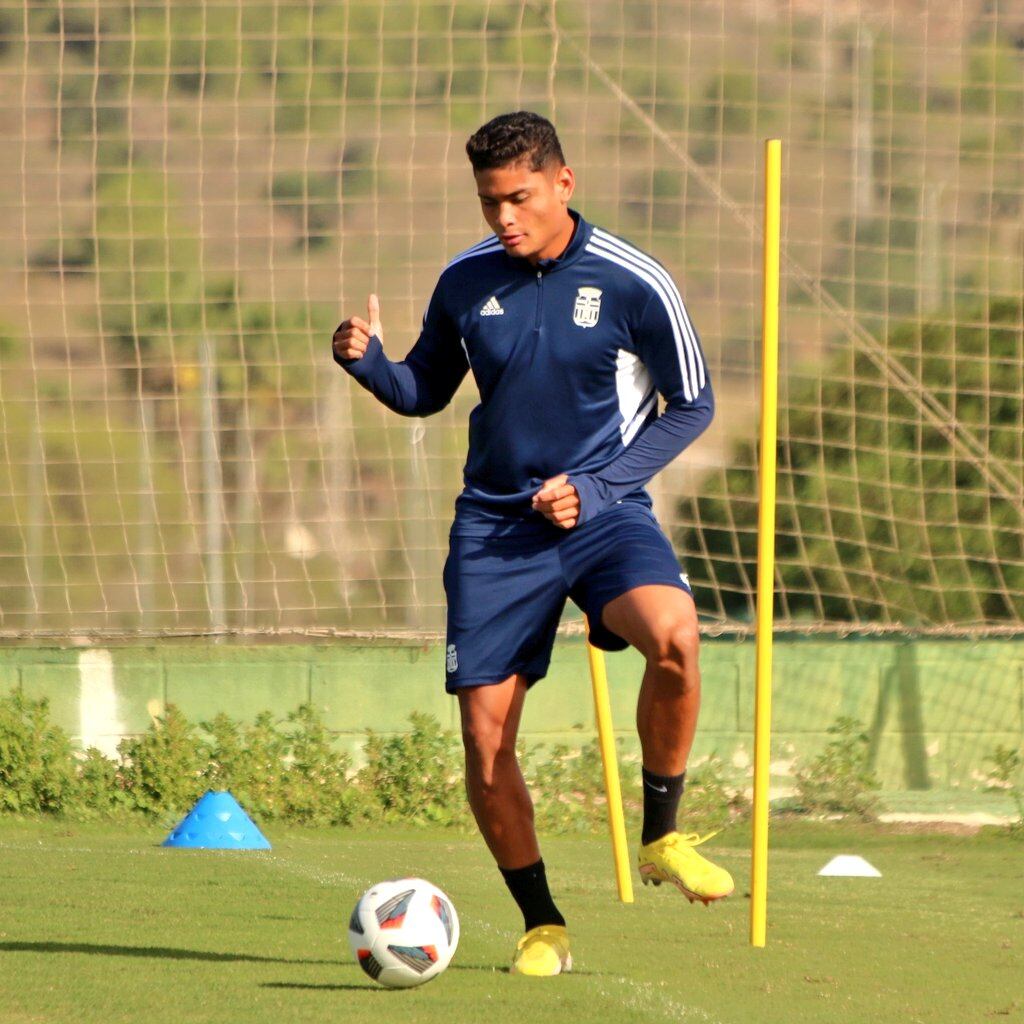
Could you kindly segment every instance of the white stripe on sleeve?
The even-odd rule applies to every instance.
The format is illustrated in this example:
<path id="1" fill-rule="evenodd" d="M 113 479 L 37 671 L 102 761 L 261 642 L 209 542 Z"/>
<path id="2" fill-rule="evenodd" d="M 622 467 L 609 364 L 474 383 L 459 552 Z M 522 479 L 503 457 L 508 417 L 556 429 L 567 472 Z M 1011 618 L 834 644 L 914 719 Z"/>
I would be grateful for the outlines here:
<path id="1" fill-rule="evenodd" d="M 685 351 L 684 331 L 677 314 L 661 283 L 645 269 L 632 264 L 619 254 L 597 247 L 592 241 L 586 245 L 586 250 L 630 271 L 650 285 L 659 296 L 667 312 L 672 329 L 679 363 L 684 395 L 687 401 L 693 401 L 700 388 L 694 386 L 695 378 L 691 375 Z"/>
<path id="2" fill-rule="evenodd" d="M 603 248 L 619 253 L 631 263 L 645 268 L 662 283 L 673 304 L 683 329 L 692 379 L 697 382 L 698 388 L 703 388 L 706 382 L 705 369 L 695 331 L 684 302 L 671 276 L 664 267 L 651 257 L 635 247 L 599 228 L 594 228 L 595 241 Z"/>

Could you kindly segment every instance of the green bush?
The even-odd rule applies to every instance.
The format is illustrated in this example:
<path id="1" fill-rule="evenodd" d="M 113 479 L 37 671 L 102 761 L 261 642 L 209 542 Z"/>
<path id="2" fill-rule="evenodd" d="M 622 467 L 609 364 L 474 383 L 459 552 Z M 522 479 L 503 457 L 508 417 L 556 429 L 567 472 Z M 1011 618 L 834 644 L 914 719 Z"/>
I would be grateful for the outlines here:
<path id="1" fill-rule="evenodd" d="M 301 825 L 357 825 L 360 821 L 467 826 L 472 821 L 464 791 L 462 750 L 457 736 L 426 714 L 412 712 L 409 733 L 387 736 L 367 731 L 364 766 L 355 771 L 348 756 L 336 749 L 331 734 L 313 706 L 303 705 L 281 721 L 265 711 L 250 725 L 221 714 L 196 726 L 171 704 L 141 736 L 123 739 L 114 760 L 95 748 L 76 753 L 66 734 L 50 722 L 46 701 L 33 702 L 16 693 L 0 701 L 0 813 L 60 814 L 77 819 L 127 812 L 163 818 L 181 816 L 207 790 L 230 790 L 254 819 Z M 599 746 L 593 741 L 577 751 L 565 745 L 521 751 L 521 763 L 534 800 L 538 826 L 544 832 L 589 832 L 606 828 L 607 808 Z M 691 780 L 681 812 L 680 827 L 687 831 L 721 827 L 746 811 L 745 796 L 726 781 L 722 761 L 712 757 Z M 643 807 L 636 758 L 624 762 L 621 773 L 626 814 L 636 818 Z"/>
<path id="2" fill-rule="evenodd" d="M 311 705 L 306 704 L 288 715 L 287 720 L 292 729 L 289 735 L 285 769 L 281 776 L 282 786 L 281 817 L 301 825 L 351 825 L 360 802 L 354 788 L 348 781 L 350 762 L 348 756 L 333 748 L 330 736 L 322 720 Z"/>
<path id="3" fill-rule="evenodd" d="M 142 737 L 124 739 L 117 748 L 123 762 L 119 773 L 121 783 L 129 798 L 129 805 L 134 809 L 148 813 L 180 812 L 188 809 L 206 789 L 205 761 L 195 726 L 188 722 L 175 705 L 168 704 L 163 716 L 158 717 Z"/>
<path id="4" fill-rule="evenodd" d="M 598 743 L 594 740 L 578 751 L 560 743 L 549 750 L 537 747 L 525 752 L 520 758 L 534 802 L 536 823 L 541 831 L 562 832 L 587 832 L 596 830 L 607 822 L 607 801 L 605 793 L 602 762 Z"/>
<path id="5" fill-rule="evenodd" d="M 251 726 L 246 726 L 221 712 L 211 722 L 202 722 L 201 727 L 209 736 L 207 764 L 205 774 L 209 787 L 214 790 L 230 790 L 244 807 L 255 817 L 261 819 L 275 819 L 283 816 L 282 779 L 285 770 L 284 759 L 287 753 L 287 738 L 277 729 L 271 712 L 262 712 Z"/>
<path id="6" fill-rule="evenodd" d="M 830 813 L 856 816 L 864 820 L 873 820 L 878 803 L 877 791 L 881 786 L 869 764 L 869 738 L 856 720 L 845 716 L 837 719 L 827 732 L 836 736 L 817 757 L 798 763 L 795 773 L 799 801 L 792 809 L 808 813 Z"/>
<path id="7" fill-rule="evenodd" d="M 261 713 L 249 727 L 220 714 L 197 730 L 171 705 L 141 738 L 125 741 L 119 749 L 124 760 L 120 780 L 133 808 L 150 814 L 186 810 L 206 789 L 231 790 L 246 809 L 260 820 L 279 820 L 302 825 L 348 825 L 364 813 L 364 798 L 352 780 L 350 759 L 335 748 L 328 730 L 312 705 L 303 705 L 278 724 L 269 712 Z"/>
<path id="8" fill-rule="evenodd" d="M 47 700 L 32 701 L 17 691 L 0 700 L 0 811 L 20 813 L 59 813 L 73 805 L 76 799 L 77 783 L 73 751 L 69 738 L 62 730 L 50 723 Z"/>
<path id="9" fill-rule="evenodd" d="M 724 762 L 715 754 L 688 774 L 688 782 L 679 817 L 680 830 L 702 832 L 720 830 L 749 815 L 751 805 L 742 782 L 731 778 Z"/>
<path id="10" fill-rule="evenodd" d="M 539 746 L 521 754 L 521 762 L 534 800 L 537 825 L 541 831 L 565 833 L 600 831 L 607 826 L 607 804 L 602 763 L 598 741 L 593 741 L 577 751 L 561 744 L 545 753 Z M 715 754 L 690 772 L 678 817 L 679 830 L 685 832 L 702 832 L 721 829 L 749 814 L 750 805 L 741 783 L 728 778 L 724 762 Z M 643 800 L 640 779 L 640 766 L 636 758 L 625 758 L 619 753 L 619 770 L 624 810 L 628 818 L 640 819 Z"/>
<path id="11" fill-rule="evenodd" d="M 1024 838 L 1024 752 L 999 744 L 986 760 L 992 765 L 987 786 L 987 790 L 1007 792 L 1011 796 L 1016 808 L 1017 818 L 1009 824 L 1010 834 L 1018 838 Z"/>
<path id="12" fill-rule="evenodd" d="M 105 755 L 95 747 L 89 747 L 79 758 L 77 767 L 78 785 L 74 805 L 65 811 L 78 818 L 106 816 L 118 811 L 131 810 L 131 796 L 123 789 L 119 763 Z"/>
<path id="13" fill-rule="evenodd" d="M 364 793 L 369 816 L 385 821 L 455 824 L 467 821 L 467 806 L 463 788 L 461 748 L 454 734 L 442 728 L 432 716 L 415 712 L 410 715 L 411 733 L 387 737 L 369 731 L 365 748 L 366 764 L 355 778 Z"/>

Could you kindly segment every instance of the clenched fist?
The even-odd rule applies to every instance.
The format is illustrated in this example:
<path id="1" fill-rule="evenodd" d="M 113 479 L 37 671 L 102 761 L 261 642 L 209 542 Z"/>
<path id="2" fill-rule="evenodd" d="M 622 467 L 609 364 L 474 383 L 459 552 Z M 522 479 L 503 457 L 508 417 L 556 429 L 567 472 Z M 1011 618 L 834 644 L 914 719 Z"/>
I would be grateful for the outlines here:
<path id="1" fill-rule="evenodd" d="M 568 477 L 565 473 L 546 480 L 539 491 L 532 498 L 532 509 L 540 512 L 554 525 L 563 529 L 570 529 L 576 525 L 580 514 L 580 499 L 575 487 L 567 483 Z"/>
<path id="2" fill-rule="evenodd" d="M 359 359 L 365 354 L 370 337 L 374 335 L 383 342 L 383 335 L 380 320 L 380 309 L 378 295 L 370 294 L 367 301 L 367 321 L 355 316 L 342 322 L 333 335 L 332 348 L 335 361 L 339 362 Z"/>

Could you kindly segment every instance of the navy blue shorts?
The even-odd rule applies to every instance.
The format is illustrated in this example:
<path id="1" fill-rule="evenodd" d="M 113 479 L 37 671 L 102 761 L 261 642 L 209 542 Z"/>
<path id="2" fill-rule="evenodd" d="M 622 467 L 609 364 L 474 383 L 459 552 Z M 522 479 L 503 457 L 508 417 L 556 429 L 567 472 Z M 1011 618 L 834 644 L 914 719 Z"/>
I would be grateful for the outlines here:
<path id="1" fill-rule="evenodd" d="M 636 587 L 655 584 L 691 591 L 670 544 L 650 509 L 633 501 L 616 504 L 582 526 L 565 532 L 556 528 L 482 537 L 460 535 L 453 531 L 443 577 L 447 597 L 446 688 L 450 694 L 461 688 L 499 682 L 514 674 L 523 674 L 531 685 L 547 673 L 557 629 L 567 597 L 588 616 L 591 644 L 608 651 L 624 650 L 629 644 L 603 626 L 601 618 L 606 603 Z"/>

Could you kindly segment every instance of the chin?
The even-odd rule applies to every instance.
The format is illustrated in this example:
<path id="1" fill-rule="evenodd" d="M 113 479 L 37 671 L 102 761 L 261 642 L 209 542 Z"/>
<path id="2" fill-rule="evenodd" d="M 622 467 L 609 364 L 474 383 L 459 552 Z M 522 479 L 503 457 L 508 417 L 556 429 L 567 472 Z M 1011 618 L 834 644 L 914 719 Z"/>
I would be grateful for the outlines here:
<path id="1" fill-rule="evenodd" d="M 511 255 L 522 258 L 528 258 L 536 254 L 537 248 L 527 241 L 523 241 L 511 246 L 506 246 L 506 251 Z"/>

